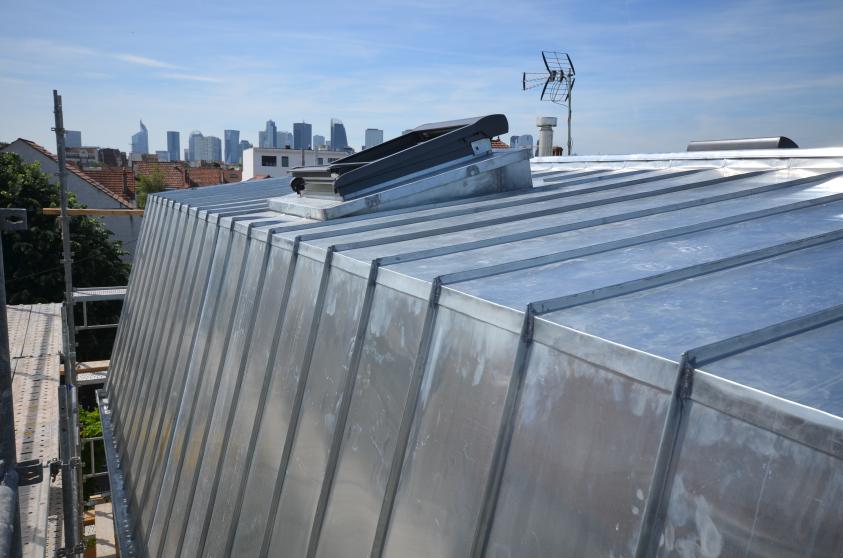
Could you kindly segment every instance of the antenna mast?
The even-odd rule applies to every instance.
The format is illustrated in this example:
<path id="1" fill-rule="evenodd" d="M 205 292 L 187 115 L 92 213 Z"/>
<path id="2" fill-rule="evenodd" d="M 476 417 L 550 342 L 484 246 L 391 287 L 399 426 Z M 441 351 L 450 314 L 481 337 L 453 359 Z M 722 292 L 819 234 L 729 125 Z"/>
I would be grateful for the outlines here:
<path id="1" fill-rule="evenodd" d="M 571 128 L 572 120 L 572 91 L 575 81 L 575 69 L 570 57 L 567 53 L 552 51 L 542 51 L 542 58 L 547 72 L 531 73 L 524 72 L 522 76 L 522 90 L 527 90 L 542 87 L 540 99 L 568 107 L 568 120 L 567 153 L 571 156 L 573 149 L 573 144 Z"/>

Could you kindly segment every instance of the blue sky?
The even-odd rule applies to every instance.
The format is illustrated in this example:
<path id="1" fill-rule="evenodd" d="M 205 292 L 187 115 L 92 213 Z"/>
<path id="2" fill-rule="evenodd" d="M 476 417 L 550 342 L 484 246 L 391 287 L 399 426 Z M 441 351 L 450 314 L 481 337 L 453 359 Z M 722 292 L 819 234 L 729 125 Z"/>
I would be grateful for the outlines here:
<path id="1" fill-rule="evenodd" d="M 4 0 L 0 22 L 0 142 L 24 136 L 53 149 L 51 90 L 57 87 L 63 95 L 66 128 L 82 130 L 84 144 L 127 148 L 141 117 L 150 130 L 150 149 L 164 149 L 166 130 L 180 130 L 183 146 L 191 129 L 221 137 L 225 128 L 241 129 L 241 137 L 254 142 L 269 117 L 291 132 L 293 121 L 310 121 L 315 133 L 327 134 L 330 117 L 343 119 L 352 145 L 359 148 L 365 127 L 383 128 L 387 138 L 425 122 L 498 112 L 508 115 L 511 133 L 534 133 L 536 115 L 563 116 L 563 108 L 539 101 L 537 91 L 520 91 L 521 71 L 541 70 L 541 49 L 569 51 L 578 70 L 574 101 L 574 151 L 581 154 L 684 150 L 687 140 L 786 134 L 804 147 L 843 145 L 843 2 L 739 0 L 728 2 L 486 1 L 258 2 L 16 2 Z"/>

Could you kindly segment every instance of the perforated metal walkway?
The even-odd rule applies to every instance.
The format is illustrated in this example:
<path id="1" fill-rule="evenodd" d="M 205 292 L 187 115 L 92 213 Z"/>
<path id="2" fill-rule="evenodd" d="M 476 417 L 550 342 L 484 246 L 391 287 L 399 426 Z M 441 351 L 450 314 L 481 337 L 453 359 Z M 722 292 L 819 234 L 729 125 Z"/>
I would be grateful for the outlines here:
<path id="1" fill-rule="evenodd" d="M 7 307 L 15 418 L 15 434 L 19 462 L 37 458 L 43 462 L 58 456 L 58 388 L 60 384 L 61 304 L 13 305 Z M 61 540 L 61 480 L 51 483 L 46 470 L 44 482 L 19 488 L 23 557 L 52 557 Z"/>

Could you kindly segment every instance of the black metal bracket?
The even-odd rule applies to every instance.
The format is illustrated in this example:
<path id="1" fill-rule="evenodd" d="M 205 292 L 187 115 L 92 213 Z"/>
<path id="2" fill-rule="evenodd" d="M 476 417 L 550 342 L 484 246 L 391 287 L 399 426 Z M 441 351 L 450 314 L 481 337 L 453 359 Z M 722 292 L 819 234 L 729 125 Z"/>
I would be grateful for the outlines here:
<path id="1" fill-rule="evenodd" d="M 41 460 L 37 459 L 18 462 L 15 469 L 18 474 L 18 484 L 20 487 L 33 485 L 42 482 L 44 476 L 43 474 L 44 466 Z"/>
<path id="2" fill-rule="evenodd" d="M 58 458 L 54 458 L 47 461 L 46 467 L 49 468 L 50 482 L 55 482 L 55 481 L 61 470 L 62 463 Z"/>

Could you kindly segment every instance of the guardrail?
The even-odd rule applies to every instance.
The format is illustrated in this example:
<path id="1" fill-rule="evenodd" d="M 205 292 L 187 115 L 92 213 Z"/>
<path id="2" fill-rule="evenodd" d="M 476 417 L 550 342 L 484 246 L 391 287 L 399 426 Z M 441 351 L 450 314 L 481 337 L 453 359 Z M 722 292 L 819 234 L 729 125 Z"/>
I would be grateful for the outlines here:
<path id="1" fill-rule="evenodd" d="M 84 463 L 85 467 L 89 468 L 89 472 L 83 473 L 83 480 L 87 480 L 91 478 L 103 477 L 108 475 L 107 470 L 97 471 L 95 452 L 95 443 L 100 442 L 104 444 L 104 440 L 103 436 L 83 438 L 81 440 L 83 447 L 87 446 L 90 458 L 90 461 Z"/>

